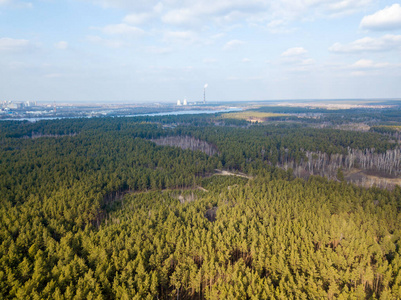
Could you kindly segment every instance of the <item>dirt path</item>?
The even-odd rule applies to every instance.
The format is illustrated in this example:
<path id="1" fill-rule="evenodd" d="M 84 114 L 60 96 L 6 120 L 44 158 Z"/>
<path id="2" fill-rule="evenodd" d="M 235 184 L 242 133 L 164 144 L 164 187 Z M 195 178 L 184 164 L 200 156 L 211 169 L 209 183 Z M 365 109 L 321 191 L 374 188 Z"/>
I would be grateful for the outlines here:
<path id="1" fill-rule="evenodd" d="M 231 176 L 236 176 L 245 178 L 249 179 L 253 179 L 253 177 L 245 174 L 243 173 L 234 173 L 227 171 L 223 170 L 215 169 L 216 173 L 214 175 Z"/>
<path id="2" fill-rule="evenodd" d="M 197 186 L 197 189 L 205 192 L 208 192 L 208 190 L 200 186 Z"/>

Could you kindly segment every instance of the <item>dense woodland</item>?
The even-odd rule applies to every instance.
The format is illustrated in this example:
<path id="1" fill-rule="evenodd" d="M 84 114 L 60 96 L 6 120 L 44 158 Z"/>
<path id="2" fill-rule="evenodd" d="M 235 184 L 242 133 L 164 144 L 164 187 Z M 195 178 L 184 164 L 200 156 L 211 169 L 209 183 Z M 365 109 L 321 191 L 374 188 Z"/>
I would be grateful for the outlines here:
<path id="1" fill-rule="evenodd" d="M 399 147 L 393 122 L 395 117 L 389 111 L 388 118 L 368 132 L 312 128 L 305 122 L 282 121 L 252 125 L 242 120 L 226 120 L 214 115 L 119 118 L 69 119 L 35 122 L 0 121 L 0 299 L 328 299 L 401 299 L 401 187 L 387 190 L 374 187 L 367 189 L 345 182 L 341 170 L 353 166 L 382 172 L 396 177 L 400 172 Z M 247 177 L 217 175 L 215 169 L 246 173 Z M 347 118 L 355 119 L 351 112 Z"/>

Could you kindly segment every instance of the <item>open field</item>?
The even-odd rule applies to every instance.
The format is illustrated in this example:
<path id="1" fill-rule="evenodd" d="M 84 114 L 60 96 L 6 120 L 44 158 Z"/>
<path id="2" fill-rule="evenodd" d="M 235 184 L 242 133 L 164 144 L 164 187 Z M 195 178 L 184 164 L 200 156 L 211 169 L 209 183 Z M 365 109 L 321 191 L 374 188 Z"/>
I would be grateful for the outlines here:
<path id="1" fill-rule="evenodd" d="M 283 117 L 290 116 L 287 114 L 273 113 L 265 112 L 247 111 L 243 111 L 245 112 L 240 112 L 223 114 L 222 117 L 224 118 L 237 119 L 244 120 L 252 122 L 262 122 L 266 120 L 267 118 L 276 117 Z"/>
<path id="2" fill-rule="evenodd" d="M 380 125 L 376 127 L 378 127 L 379 128 L 388 129 L 392 130 L 391 129 L 398 131 L 401 131 L 401 125 Z"/>
<path id="3" fill-rule="evenodd" d="M 401 186 L 401 178 L 396 177 L 394 178 L 390 178 L 381 176 L 377 176 L 373 174 L 369 174 L 369 173 L 360 169 L 355 168 L 345 172 L 344 171 L 345 179 L 350 182 L 360 185 L 364 187 L 368 187 L 375 186 L 383 188 L 393 188 L 397 185 Z"/>

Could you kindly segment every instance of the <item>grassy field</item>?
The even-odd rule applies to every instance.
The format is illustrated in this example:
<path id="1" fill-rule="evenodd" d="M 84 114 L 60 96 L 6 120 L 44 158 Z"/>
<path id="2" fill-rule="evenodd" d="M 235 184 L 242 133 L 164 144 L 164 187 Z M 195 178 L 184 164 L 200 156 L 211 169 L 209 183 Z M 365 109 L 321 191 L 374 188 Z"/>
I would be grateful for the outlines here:
<path id="1" fill-rule="evenodd" d="M 401 131 L 401 125 L 380 125 L 376 127 L 386 128 L 393 129 L 399 131 Z"/>
<path id="2" fill-rule="evenodd" d="M 401 186 L 401 178 L 397 177 L 390 178 L 381 176 L 378 174 L 373 173 L 369 174 L 370 172 L 355 168 L 344 172 L 345 179 L 349 182 L 351 182 L 361 186 L 369 188 L 370 187 L 375 186 L 383 188 L 392 189 L 397 185 Z"/>
<path id="3" fill-rule="evenodd" d="M 254 122 L 258 121 L 259 122 L 263 122 L 266 118 L 277 117 L 281 117 L 290 116 L 287 114 L 271 113 L 267 112 L 247 111 L 243 111 L 245 112 L 240 112 L 223 114 L 222 116 L 223 118 L 238 119 Z"/>

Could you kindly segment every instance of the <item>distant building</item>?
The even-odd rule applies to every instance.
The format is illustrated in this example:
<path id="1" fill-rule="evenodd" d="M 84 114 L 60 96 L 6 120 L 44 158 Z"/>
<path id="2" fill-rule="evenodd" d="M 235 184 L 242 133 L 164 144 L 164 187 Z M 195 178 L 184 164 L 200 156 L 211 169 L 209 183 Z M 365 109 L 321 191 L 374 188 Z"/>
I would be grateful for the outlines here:
<path id="1" fill-rule="evenodd" d="M 9 103 L 7 106 L 8 109 L 18 109 L 19 107 L 17 103 Z"/>
<path id="2" fill-rule="evenodd" d="M 182 105 L 180 100 L 177 100 L 177 106 L 181 106 Z"/>
<path id="3" fill-rule="evenodd" d="M 188 105 L 187 100 L 188 99 L 184 99 L 183 104 L 184 106 Z"/>

